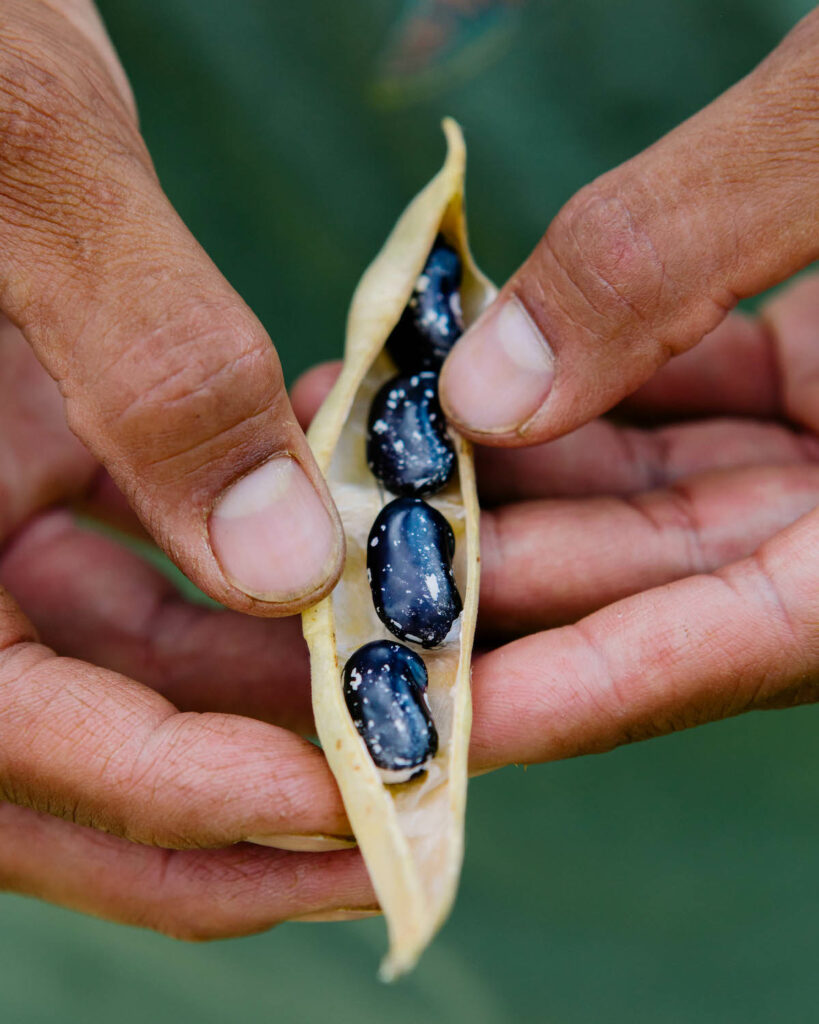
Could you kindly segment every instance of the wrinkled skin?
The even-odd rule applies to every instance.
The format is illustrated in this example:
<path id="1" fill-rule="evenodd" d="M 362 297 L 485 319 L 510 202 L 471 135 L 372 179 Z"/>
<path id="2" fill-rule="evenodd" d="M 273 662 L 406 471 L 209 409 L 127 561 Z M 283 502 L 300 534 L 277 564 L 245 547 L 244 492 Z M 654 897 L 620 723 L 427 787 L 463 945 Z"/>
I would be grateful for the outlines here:
<path id="1" fill-rule="evenodd" d="M 0 33 L 0 359 L 0 541 L 3 545 L 0 627 L 0 887 L 30 893 L 99 915 L 192 938 L 247 933 L 289 918 L 371 908 L 374 896 L 356 851 L 306 857 L 237 842 L 288 834 L 350 832 L 338 793 L 320 752 L 285 727 L 308 722 L 304 649 L 296 621 L 266 622 L 239 614 L 278 615 L 298 610 L 334 584 L 343 548 L 298 591 L 290 577 L 282 600 L 262 600 L 237 586 L 214 553 L 214 535 L 225 545 L 225 526 L 215 535 L 210 511 L 237 477 L 287 450 L 316 488 L 313 506 L 332 530 L 333 509 L 288 402 L 274 349 L 260 325 L 190 236 L 162 193 L 138 131 L 131 91 L 96 15 L 87 0 L 4 0 Z M 79 502 L 132 531 L 146 530 L 199 586 L 233 610 L 220 613 L 186 606 L 159 575 L 110 540 L 79 530 L 61 506 Z"/>
<path id="2" fill-rule="evenodd" d="M 296 734 L 310 724 L 306 657 L 296 620 L 251 618 L 294 611 L 333 583 L 341 558 L 323 568 L 325 580 L 285 600 L 266 601 L 234 585 L 215 557 L 207 524 L 215 500 L 236 477 L 285 449 L 295 453 L 322 502 L 328 501 L 282 388 L 278 363 L 262 329 L 192 240 L 163 197 L 138 132 L 127 83 L 86 0 L 6 0 L 0 40 L 0 311 L 0 494 L 0 887 L 191 939 L 247 933 L 289 918 L 356 914 L 374 903 L 358 853 L 290 854 L 241 841 L 297 834 L 345 835 L 349 830 L 334 782 L 319 752 Z M 785 279 L 816 256 L 819 216 L 816 76 L 819 17 L 801 23 L 768 62 L 705 111 L 653 147 L 584 190 L 559 214 L 540 247 L 500 294 L 518 297 L 554 352 L 554 380 L 547 400 L 511 432 L 490 434 L 470 426 L 458 382 L 480 389 L 480 375 L 450 373 L 476 333 L 463 336 L 443 372 L 442 399 L 463 430 L 478 440 L 483 517 L 482 653 L 474 667 L 473 769 L 581 754 L 745 711 L 815 700 L 819 659 L 818 354 L 819 280 L 807 277 L 767 305 L 758 320 L 725 313 L 736 298 Z M 65 508 L 78 504 L 132 532 L 146 531 L 225 611 L 188 605 L 155 570 L 107 537 L 79 529 Z M 335 370 L 320 367 L 301 381 L 292 399 L 303 424 L 326 392 Z M 616 420 L 594 418 L 617 405 Z"/>

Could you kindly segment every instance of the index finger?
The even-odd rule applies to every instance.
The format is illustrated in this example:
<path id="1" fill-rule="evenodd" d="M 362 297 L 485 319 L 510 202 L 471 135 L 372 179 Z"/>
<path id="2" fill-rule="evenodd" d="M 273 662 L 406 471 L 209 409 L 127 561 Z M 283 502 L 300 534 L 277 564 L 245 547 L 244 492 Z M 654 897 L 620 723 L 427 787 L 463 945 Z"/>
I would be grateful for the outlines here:
<path id="1" fill-rule="evenodd" d="M 623 743 L 658 735 L 751 710 L 811 701 L 819 695 L 819 594 L 815 584 L 819 560 L 819 512 L 813 511 L 757 549 L 753 555 L 716 572 L 698 575 L 614 603 L 573 625 L 524 638 L 481 657 L 473 672 L 474 717 L 471 760 L 475 768 L 494 767 L 511 762 L 535 762 L 609 750 Z"/>
<path id="2" fill-rule="evenodd" d="M 117 673 L 57 655 L 37 642 L 32 629 L 10 597 L 0 590 L 0 799 L 48 812 L 139 842 L 173 848 L 226 846 L 245 839 L 273 844 L 284 834 L 296 849 L 295 837 L 348 836 L 350 831 L 336 786 L 321 751 L 307 741 L 272 725 L 234 715 L 182 713 L 159 694 Z"/>

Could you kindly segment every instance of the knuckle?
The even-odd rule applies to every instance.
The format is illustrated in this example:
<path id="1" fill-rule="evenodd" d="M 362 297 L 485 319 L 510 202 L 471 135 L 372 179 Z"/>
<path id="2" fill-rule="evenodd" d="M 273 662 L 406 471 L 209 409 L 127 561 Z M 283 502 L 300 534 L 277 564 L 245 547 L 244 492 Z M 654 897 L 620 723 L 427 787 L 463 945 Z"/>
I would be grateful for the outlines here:
<path id="1" fill-rule="evenodd" d="M 688 247 L 670 243 L 699 233 L 689 211 L 691 186 L 678 178 L 659 187 L 648 181 L 662 176 L 647 173 L 647 160 L 637 157 L 631 166 L 610 172 L 580 191 L 559 213 L 535 255 L 534 272 L 553 292 L 543 297 L 559 310 L 559 315 L 589 337 L 598 357 L 622 373 L 624 352 L 641 355 L 641 364 L 659 366 L 669 358 L 688 349 L 721 321 L 736 299 L 724 286 L 719 270 L 721 257 L 716 243 L 709 252 L 707 234 L 695 259 Z"/>
<path id="2" fill-rule="evenodd" d="M 269 438 L 252 426 L 264 414 L 283 412 L 286 399 L 281 368 L 273 346 L 251 314 L 233 299 L 189 301 L 158 326 L 144 323 L 144 310 L 123 315 L 120 328 L 128 333 L 112 343 L 114 351 L 90 380 L 82 380 L 90 361 L 77 357 L 65 389 L 69 422 L 84 437 L 103 437 L 113 450 L 100 453 L 115 470 L 119 458 L 149 469 L 156 482 L 167 483 L 204 469 L 228 449 L 238 461 L 260 457 Z M 96 409 L 95 422 L 86 423 L 89 409 Z"/>
<path id="3" fill-rule="evenodd" d="M 156 915 L 152 927 L 168 936 L 186 942 L 201 942 L 236 936 L 276 925 L 281 919 L 276 906 L 281 885 L 281 872 L 255 849 L 241 846 L 221 851 L 217 859 L 195 851 L 166 851 L 164 867 L 154 893 L 152 905 Z M 271 888 L 277 895 L 271 900 Z"/>
<path id="4" fill-rule="evenodd" d="M 581 322 L 601 328 L 598 333 L 618 336 L 626 329 L 636 329 L 643 333 L 664 301 L 667 284 L 665 265 L 647 224 L 648 218 L 615 187 L 606 184 L 606 179 L 601 179 L 582 190 L 567 204 L 552 224 L 546 237 L 548 252 L 562 276 L 569 308 Z"/>
<path id="5" fill-rule="evenodd" d="M 718 561 L 706 545 L 706 533 L 699 515 L 696 496 L 685 482 L 677 481 L 659 492 L 622 497 L 623 503 L 640 517 L 663 546 L 669 564 L 675 563 L 674 574 L 696 574 L 706 572 L 717 567 Z"/>

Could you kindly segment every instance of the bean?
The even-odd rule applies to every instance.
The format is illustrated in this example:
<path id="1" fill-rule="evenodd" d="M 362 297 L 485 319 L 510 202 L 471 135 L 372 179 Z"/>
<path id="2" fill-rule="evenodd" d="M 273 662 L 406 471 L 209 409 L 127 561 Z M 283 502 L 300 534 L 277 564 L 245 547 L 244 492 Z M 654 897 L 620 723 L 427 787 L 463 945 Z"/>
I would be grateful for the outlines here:
<path id="1" fill-rule="evenodd" d="M 377 393 L 370 409 L 367 438 L 367 460 L 372 473 L 392 493 L 404 496 L 420 496 L 433 494 L 445 486 L 451 478 L 455 465 L 455 450 L 446 430 L 446 422 L 438 400 L 436 374 L 430 370 L 415 374 L 399 375 L 386 382 Z"/>
<path id="2" fill-rule="evenodd" d="M 438 750 L 438 736 L 430 714 L 425 694 L 428 678 L 422 659 L 410 649 L 398 643 L 382 640 L 367 644 L 356 651 L 348 660 L 343 671 L 343 691 L 346 704 L 356 729 L 363 739 L 383 781 L 390 783 L 406 782 L 420 773 Z"/>
<path id="3" fill-rule="evenodd" d="M 390 502 L 378 515 L 369 534 L 367 552 L 367 572 L 376 613 L 388 630 L 401 639 L 419 644 L 426 649 L 443 643 L 462 608 L 451 565 L 455 544 L 452 529 L 442 514 L 419 498 L 402 497 Z"/>
<path id="4" fill-rule="evenodd" d="M 436 240 L 422 272 L 418 279 L 402 316 L 386 342 L 387 350 L 399 368 L 407 373 L 423 369 L 439 370 L 450 350 L 463 332 L 463 320 L 460 301 L 461 263 L 457 252 L 439 235 Z"/>

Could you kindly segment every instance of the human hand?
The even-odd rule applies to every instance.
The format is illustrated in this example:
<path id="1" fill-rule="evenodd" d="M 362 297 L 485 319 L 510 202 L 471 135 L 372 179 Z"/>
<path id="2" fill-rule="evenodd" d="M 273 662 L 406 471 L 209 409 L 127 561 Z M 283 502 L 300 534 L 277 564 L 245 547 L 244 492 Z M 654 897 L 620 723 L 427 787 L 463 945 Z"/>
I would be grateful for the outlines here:
<path id="1" fill-rule="evenodd" d="M 759 321 L 725 313 L 739 296 L 753 293 L 793 273 L 819 254 L 819 95 L 814 88 L 819 60 L 819 13 L 805 20 L 765 64 L 709 108 L 640 156 L 581 191 L 560 214 L 533 256 L 503 289 L 497 302 L 460 341 L 444 367 L 440 388 L 450 416 L 475 442 L 482 504 L 481 645 L 533 633 L 475 657 L 472 765 L 474 769 L 581 754 L 748 710 L 806 702 L 819 697 L 819 512 L 819 304 L 819 278 L 807 278 L 767 305 Z M 293 399 L 299 415 L 308 416 L 335 371 L 319 367 L 298 383 Z M 612 421 L 594 418 L 637 389 Z M 639 430 L 646 416 L 673 424 Z M 672 353 L 680 357 L 656 372 Z"/>
<path id="2" fill-rule="evenodd" d="M 819 676 L 819 606 L 815 584 L 819 563 L 817 460 L 819 420 L 819 283 L 810 278 L 767 306 L 761 322 L 724 317 L 735 302 L 787 278 L 819 255 L 819 12 L 806 18 L 762 65 L 717 101 L 636 158 L 580 191 L 558 215 L 535 252 L 504 287 L 496 303 L 456 346 L 442 372 L 441 395 L 449 417 L 463 432 L 485 446 L 482 484 L 496 501 L 558 497 L 489 513 L 483 528 L 483 615 L 494 629 L 531 630 L 566 622 L 570 625 L 516 641 L 481 658 L 476 664 L 473 757 L 481 765 L 538 760 L 597 750 L 742 711 L 816 699 Z M 706 421 L 644 432 L 592 419 L 644 385 L 620 411 L 670 419 L 698 415 Z M 652 378 L 669 356 L 681 356 Z"/>
<path id="3" fill-rule="evenodd" d="M 80 528 L 64 505 L 79 501 L 130 530 L 137 522 L 98 464 L 66 427 L 60 394 L 16 329 L 6 322 L 0 326 L 0 583 L 0 663 L 0 889 L 30 894 L 116 921 L 147 926 L 179 937 L 204 938 L 250 933 L 294 916 L 352 914 L 375 903 L 359 853 L 286 853 L 239 841 L 248 840 L 296 848 L 333 848 L 311 836 L 347 836 L 350 831 L 336 787 L 319 749 L 289 730 L 308 731 L 311 726 L 308 661 L 297 618 L 269 620 L 188 604 L 161 574 L 109 537 Z"/>
<path id="4" fill-rule="evenodd" d="M 758 319 L 733 313 L 700 346 L 670 363 L 618 408 L 616 419 L 598 419 L 551 443 L 517 449 L 476 447 L 476 464 L 482 505 L 479 652 L 473 661 L 473 719 L 471 769 L 478 771 L 512 762 L 527 763 L 608 750 L 617 745 L 755 709 L 777 708 L 819 699 L 819 601 L 814 583 L 819 564 L 819 442 L 819 411 L 807 422 L 819 373 L 819 275 L 801 280 L 766 306 Z M 311 369 L 296 385 L 292 394 L 297 413 L 307 421 L 336 377 L 338 363 Z"/>
<path id="5" fill-rule="evenodd" d="M 288 404 L 274 350 L 260 326 L 185 230 L 159 188 L 138 131 L 127 82 L 87 0 L 8 1 L 0 30 L 0 309 L 22 329 L 0 322 L 0 577 L 31 617 L 3 590 L 0 598 L 0 888 L 29 893 L 99 915 L 193 938 L 248 933 L 287 918 L 372 907 L 373 894 L 357 851 L 310 855 L 273 851 L 239 841 L 308 846 L 312 835 L 344 836 L 350 831 L 334 781 L 319 750 L 287 729 L 309 727 L 307 659 L 295 619 L 273 622 L 185 605 L 158 573 L 105 537 L 80 530 L 59 506 L 80 501 L 136 530 L 125 494 L 155 538 L 200 587 L 232 608 L 267 616 L 292 611 L 326 592 L 338 571 L 343 550 L 332 505 Z"/>

